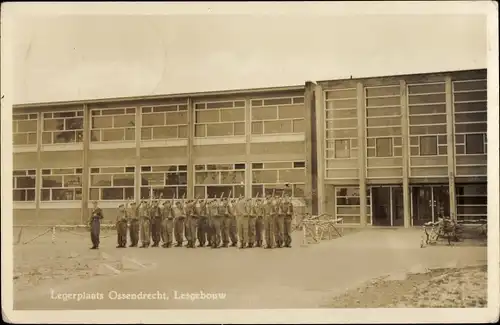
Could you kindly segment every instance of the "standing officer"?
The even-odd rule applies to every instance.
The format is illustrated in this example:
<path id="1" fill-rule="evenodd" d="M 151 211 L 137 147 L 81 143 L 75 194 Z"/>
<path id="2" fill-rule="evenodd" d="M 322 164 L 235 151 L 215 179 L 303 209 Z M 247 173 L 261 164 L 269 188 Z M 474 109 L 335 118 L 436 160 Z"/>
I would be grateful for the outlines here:
<path id="1" fill-rule="evenodd" d="M 155 199 L 152 204 L 151 212 L 152 220 L 152 237 L 153 243 L 152 247 L 159 247 L 161 236 L 162 211 L 161 210 L 159 203 L 159 201 Z"/>
<path id="2" fill-rule="evenodd" d="M 120 204 L 118 208 L 118 214 L 116 220 L 117 240 L 118 244 L 115 248 L 124 248 L 126 247 L 127 239 L 127 218 L 125 206 L 124 204 Z"/>
<path id="3" fill-rule="evenodd" d="M 150 246 L 150 242 L 151 234 L 150 236 L 151 225 L 149 212 L 148 205 L 146 201 L 142 201 L 139 205 L 138 209 L 139 213 L 139 216 L 141 224 L 141 236 L 142 246 L 139 247 L 141 248 L 147 248 Z"/>
<path id="4" fill-rule="evenodd" d="M 100 227 L 101 221 L 103 218 L 103 214 L 102 210 L 98 206 L 97 200 L 92 202 L 93 206 L 93 210 L 92 210 L 89 222 L 90 229 L 91 235 L 92 247 L 89 249 L 98 249 L 100 242 Z"/>
<path id="5" fill-rule="evenodd" d="M 263 239 L 264 223 L 263 219 L 264 213 L 264 208 L 263 203 L 261 198 L 256 198 L 255 212 L 257 216 L 256 218 L 255 231 L 256 246 L 258 247 L 262 247 L 263 245 Z"/>
<path id="6" fill-rule="evenodd" d="M 293 209 L 293 205 L 291 201 L 288 196 L 286 196 L 283 203 L 284 225 L 284 246 L 290 248 L 291 248 L 292 238 L 292 227 Z"/>
<path id="7" fill-rule="evenodd" d="M 246 248 L 248 243 L 248 221 L 251 210 L 251 206 L 249 205 L 247 201 L 240 197 L 236 205 L 237 214 L 240 245 L 240 249 Z"/>
<path id="8" fill-rule="evenodd" d="M 272 201 L 270 196 L 267 196 L 263 204 L 264 221 L 264 225 L 266 241 L 266 249 L 272 249 L 274 245 L 275 240 L 274 238 L 275 230 L 274 232 L 275 224 L 274 213 L 273 208 Z"/>
<path id="9" fill-rule="evenodd" d="M 207 243 L 207 238 L 209 234 L 208 223 L 207 204 L 207 200 L 203 199 L 204 200 L 200 200 L 198 224 L 197 233 L 198 243 L 199 241 L 199 247 L 204 247 Z M 210 242 L 210 240 L 208 237 L 208 241 Z"/>
<path id="10" fill-rule="evenodd" d="M 130 220 L 129 232 L 131 243 L 128 247 L 137 247 L 139 239 L 139 224 L 138 211 L 135 202 L 131 202 L 129 205 L 129 211 L 128 213 Z"/>
<path id="11" fill-rule="evenodd" d="M 273 203 L 275 214 L 275 231 L 276 247 L 280 249 L 283 245 L 284 241 L 284 219 L 283 202 L 281 197 L 275 196 L 275 201 L 274 199 Z"/>
<path id="12" fill-rule="evenodd" d="M 170 248 L 172 245 L 173 225 L 173 221 L 172 200 L 166 200 L 163 204 L 162 218 L 161 231 L 162 243 L 163 241 L 162 248 Z"/>
<path id="13" fill-rule="evenodd" d="M 184 228 L 185 212 L 184 207 L 180 200 L 176 200 L 173 207 L 174 225 L 174 234 L 176 242 L 176 247 L 182 247 L 183 242 L 184 240 L 184 236 L 183 232 Z"/>
<path id="14" fill-rule="evenodd" d="M 222 217 L 219 213 L 219 205 L 222 203 L 217 199 L 213 199 L 210 204 L 210 213 L 213 233 L 212 234 L 212 248 L 219 248 L 221 241 L 221 222 Z"/>

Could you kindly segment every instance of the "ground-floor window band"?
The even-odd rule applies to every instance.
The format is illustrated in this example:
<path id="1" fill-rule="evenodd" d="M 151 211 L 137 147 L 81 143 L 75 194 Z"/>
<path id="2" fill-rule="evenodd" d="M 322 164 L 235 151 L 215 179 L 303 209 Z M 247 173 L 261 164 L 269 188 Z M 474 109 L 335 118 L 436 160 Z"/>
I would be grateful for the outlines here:
<path id="1" fill-rule="evenodd" d="M 469 184 L 465 185 L 456 185 L 457 209 L 457 220 L 464 220 L 462 221 L 472 220 L 487 219 L 487 184 Z"/>
<path id="2" fill-rule="evenodd" d="M 133 200 L 135 197 L 135 167 L 131 166 L 132 167 L 92 167 L 90 170 L 90 200 Z"/>
<path id="3" fill-rule="evenodd" d="M 252 197 L 260 197 L 274 194 L 279 196 L 284 195 L 297 198 L 303 198 L 305 195 L 305 180 L 306 176 L 305 169 L 305 161 L 289 161 L 287 162 L 256 162 L 252 163 Z"/>
<path id="4" fill-rule="evenodd" d="M 361 212 L 360 191 L 359 187 L 335 187 L 335 208 L 336 218 L 343 218 L 343 223 L 348 224 L 360 224 L 361 220 Z M 367 220 L 368 224 L 371 224 L 371 210 L 370 189 L 367 189 L 367 210 Z"/>

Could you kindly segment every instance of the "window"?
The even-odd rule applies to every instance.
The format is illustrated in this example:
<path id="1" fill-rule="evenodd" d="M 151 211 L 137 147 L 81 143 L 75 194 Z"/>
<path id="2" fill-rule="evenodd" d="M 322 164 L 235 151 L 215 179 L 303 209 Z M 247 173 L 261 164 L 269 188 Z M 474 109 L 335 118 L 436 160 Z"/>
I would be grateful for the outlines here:
<path id="1" fill-rule="evenodd" d="M 457 220 L 470 220 L 487 219 L 487 184 L 469 184 L 467 185 L 456 185 L 457 207 Z"/>
<path id="2" fill-rule="evenodd" d="M 465 146 L 465 153 L 468 154 L 483 154 L 485 153 L 484 146 L 485 141 L 484 140 L 484 135 L 482 134 L 467 134 L 465 137 L 466 141 Z"/>
<path id="3" fill-rule="evenodd" d="M 182 102 L 182 103 L 157 106 L 141 107 L 142 114 L 141 125 L 141 140 L 159 140 L 168 139 L 187 138 L 188 134 L 188 118 L 187 103 Z"/>
<path id="4" fill-rule="evenodd" d="M 350 144 L 349 140 L 335 140 L 335 158 L 349 158 L 350 156 Z"/>
<path id="5" fill-rule="evenodd" d="M 41 197 L 41 201 L 76 201 L 82 199 L 82 168 L 62 168 L 60 169 L 43 169 L 42 172 Z"/>
<path id="6" fill-rule="evenodd" d="M 42 134 L 42 144 L 53 144 L 76 143 L 83 142 L 83 110 L 71 111 L 47 112 L 43 113 Z"/>
<path id="7" fill-rule="evenodd" d="M 93 167 L 90 171 L 90 185 L 89 194 L 90 200 L 132 200 L 135 196 L 135 168 L 131 166 L 129 167 Z"/>
<path id="8" fill-rule="evenodd" d="M 296 161 L 294 162 L 269 162 L 253 163 L 252 166 L 259 167 L 262 168 L 252 168 L 252 197 L 267 195 L 272 195 L 273 191 L 277 195 L 281 195 L 284 193 L 292 197 L 301 198 L 305 198 L 305 162 L 301 161 Z"/>
<path id="9" fill-rule="evenodd" d="M 201 102 L 195 104 L 195 137 L 220 137 L 245 135 L 245 100 L 237 100 L 235 101 L 209 102 Z"/>
<path id="10" fill-rule="evenodd" d="M 37 123 L 38 115 L 36 112 L 31 114 L 14 114 L 13 117 L 12 127 L 13 133 L 13 145 L 37 145 L 37 132 L 38 128 Z"/>
<path id="11" fill-rule="evenodd" d="M 34 202 L 36 198 L 35 196 L 36 188 L 36 170 L 13 170 L 13 201 L 18 202 Z"/>
<path id="12" fill-rule="evenodd" d="M 281 98 L 255 99 L 251 101 L 252 134 L 277 134 L 300 133 L 305 132 L 305 122 L 304 118 L 305 112 L 304 97 L 285 97 Z"/>
<path id="13" fill-rule="evenodd" d="M 115 108 L 93 109 L 91 111 L 91 142 L 97 142 L 122 141 L 135 141 L 135 110 L 134 106 L 129 108 Z"/>
<path id="14" fill-rule="evenodd" d="M 141 199 L 148 199 L 153 197 L 158 198 L 158 197 L 169 198 L 181 198 L 187 196 L 187 166 L 185 165 L 177 166 L 179 165 L 165 165 L 161 166 L 141 166 Z"/>
<path id="15" fill-rule="evenodd" d="M 391 138 L 377 138 L 375 142 L 376 144 L 376 156 L 379 157 L 389 157 L 393 156 L 393 139 Z"/>
<path id="16" fill-rule="evenodd" d="M 435 83 L 413 84 L 408 85 L 409 121 L 410 151 L 410 156 L 447 156 L 447 142 L 446 140 L 447 132 L 445 84 L 444 82 L 437 82 Z"/>
<path id="17" fill-rule="evenodd" d="M 360 224 L 360 215 L 361 211 L 360 204 L 360 196 L 359 187 L 335 187 L 336 215 L 337 218 L 343 218 L 343 222 L 349 224 Z M 367 213 L 370 219 L 371 211 L 371 193 L 370 189 L 367 189 Z"/>
<path id="18" fill-rule="evenodd" d="M 437 137 L 435 136 L 421 136 L 419 145 L 420 149 L 420 156 L 438 155 L 438 146 Z"/>
<path id="19" fill-rule="evenodd" d="M 195 165 L 195 196 L 200 197 L 212 197 L 221 195 L 234 197 L 245 196 L 245 169 L 240 168 L 245 165 L 241 162 L 236 164 L 217 164 Z"/>

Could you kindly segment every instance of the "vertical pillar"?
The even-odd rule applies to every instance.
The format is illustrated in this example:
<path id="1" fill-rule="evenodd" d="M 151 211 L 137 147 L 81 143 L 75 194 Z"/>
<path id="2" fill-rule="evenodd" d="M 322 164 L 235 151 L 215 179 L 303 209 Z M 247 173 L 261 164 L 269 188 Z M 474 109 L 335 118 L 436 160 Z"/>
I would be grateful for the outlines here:
<path id="1" fill-rule="evenodd" d="M 245 141 L 246 146 L 245 148 L 246 152 L 245 157 L 246 168 L 245 175 L 245 198 L 252 198 L 252 168 L 251 145 L 251 138 L 252 140 L 251 131 L 252 131 L 251 124 L 251 100 L 248 96 L 245 100 L 245 133 L 246 143 Z M 263 197 L 265 193 L 261 193 L 260 196 Z"/>
<path id="2" fill-rule="evenodd" d="M 194 135 L 195 107 L 192 98 L 188 96 L 187 100 L 188 120 L 188 126 L 187 130 L 188 134 L 187 149 L 187 199 L 194 199 L 194 161 L 193 157 Z"/>
<path id="3" fill-rule="evenodd" d="M 305 85 L 304 102 L 305 110 L 304 114 L 305 122 L 305 150 L 306 156 L 305 163 L 306 171 L 305 190 L 306 212 L 310 214 L 317 214 L 317 194 L 315 181 L 316 177 L 313 177 L 313 172 L 316 168 L 316 157 L 313 157 L 313 150 L 312 146 L 313 140 L 313 124 L 312 117 L 315 104 L 314 99 L 314 82 L 307 81 Z"/>
<path id="4" fill-rule="evenodd" d="M 90 183 L 90 170 L 89 166 L 90 144 L 90 110 L 87 104 L 84 104 L 83 107 L 83 150 L 82 173 L 82 221 L 81 219 L 82 224 L 86 224 L 86 223 L 89 218 L 89 209 L 88 205 L 89 201 Z"/>
<path id="5" fill-rule="evenodd" d="M 455 147 L 454 124 L 454 110 L 452 88 L 452 81 L 450 76 L 447 76 L 445 80 L 446 97 L 447 131 L 447 155 L 449 186 L 449 195 L 450 217 L 455 220 L 456 220 L 455 177 Z"/>
<path id="6" fill-rule="evenodd" d="M 43 112 L 38 112 L 37 125 L 37 158 L 35 182 L 35 217 L 38 223 L 40 213 L 41 190 L 42 184 L 41 169 L 41 152 L 42 136 L 43 116 Z"/>
<path id="7" fill-rule="evenodd" d="M 135 173 L 134 177 L 135 179 L 134 200 L 138 206 L 141 199 L 141 143 L 142 133 L 141 129 L 142 121 L 142 107 L 139 105 L 136 106 L 135 125 Z"/>
<path id="8" fill-rule="evenodd" d="M 322 86 L 316 85 L 314 90 L 315 108 L 315 120 L 311 122 L 316 124 L 316 144 L 317 166 L 317 186 L 318 208 L 318 216 L 326 212 L 326 200 L 334 200 L 334 198 L 329 198 L 325 197 L 325 186 L 324 182 L 325 178 L 325 163 L 326 159 L 325 148 L 325 115 L 323 91 Z"/>
<path id="9" fill-rule="evenodd" d="M 402 140 L 402 153 L 403 175 L 403 215 L 404 227 L 409 228 L 411 224 L 410 194 L 409 191 L 409 131 L 408 115 L 407 94 L 407 86 L 405 80 L 401 80 L 400 83 L 401 111 Z"/>
<path id="10" fill-rule="evenodd" d="M 363 227 L 367 225 L 367 202 L 366 169 L 366 150 L 365 129 L 366 131 L 365 122 L 365 104 L 364 87 L 362 83 L 358 81 L 357 86 L 357 107 L 358 129 L 358 172 L 359 178 L 360 200 L 360 223 Z"/>

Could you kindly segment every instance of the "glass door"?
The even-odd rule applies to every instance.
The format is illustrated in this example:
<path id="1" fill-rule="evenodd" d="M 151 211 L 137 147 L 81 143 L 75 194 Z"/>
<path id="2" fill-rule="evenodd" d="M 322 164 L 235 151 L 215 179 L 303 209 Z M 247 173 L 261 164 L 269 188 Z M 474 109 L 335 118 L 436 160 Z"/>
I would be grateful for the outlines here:
<path id="1" fill-rule="evenodd" d="M 392 187 L 391 189 L 392 213 L 392 225 L 395 226 L 404 226 L 404 213 L 403 192 L 402 187 Z"/>
<path id="2" fill-rule="evenodd" d="M 391 187 L 371 187 L 372 195 L 372 224 L 375 226 L 391 226 Z"/>
<path id="3" fill-rule="evenodd" d="M 411 191 L 412 195 L 412 216 L 413 226 L 419 226 L 425 223 L 433 220 L 433 215 L 432 192 L 432 187 L 428 186 L 413 186 Z"/>

